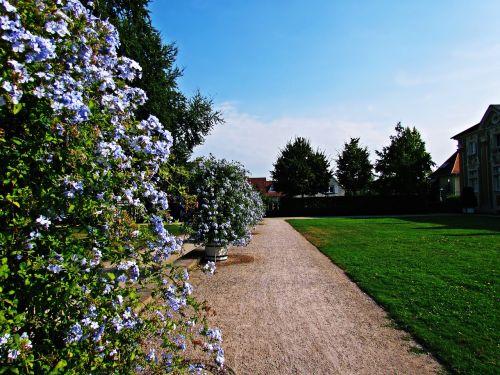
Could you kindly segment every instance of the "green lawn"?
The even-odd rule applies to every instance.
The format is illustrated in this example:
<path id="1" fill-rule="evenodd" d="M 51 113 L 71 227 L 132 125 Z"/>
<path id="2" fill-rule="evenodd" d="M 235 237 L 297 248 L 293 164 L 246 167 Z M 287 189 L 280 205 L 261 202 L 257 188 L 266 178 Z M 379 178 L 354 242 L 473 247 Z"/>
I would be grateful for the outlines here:
<path id="1" fill-rule="evenodd" d="M 290 224 L 342 268 L 364 290 L 383 306 L 400 326 L 408 331 L 446 366 L 451 372 L 467 374 L 499 374 L 500 342 L 500 293 L 499 282 L 500 260 L 500 217 L 489 217 L 456 215 L 388 218 L 336 218 L 289 220 Z"/>
<path id="2" fill-rule="evenodd" d="M 181 228 L 182 224 L 181 222 L 175 221 L 175 222 L 164 224 L 165 229 L 166 229 L 171 235 L 178 236 L 182 235 L 183 233 Z M 143 224 L 138 224 L 139 228 L 149 226 L 149 223 L 141 223 Z"/>
<path id="3" fill-rule="evenodd" d="M 166 230 L 171 234 L 177 236 L 181 235 L 182 233 L 181 227 L 182 223 L 180 222 L 172 222 L 174 223 L 166 224 L 165 226 Z"/>

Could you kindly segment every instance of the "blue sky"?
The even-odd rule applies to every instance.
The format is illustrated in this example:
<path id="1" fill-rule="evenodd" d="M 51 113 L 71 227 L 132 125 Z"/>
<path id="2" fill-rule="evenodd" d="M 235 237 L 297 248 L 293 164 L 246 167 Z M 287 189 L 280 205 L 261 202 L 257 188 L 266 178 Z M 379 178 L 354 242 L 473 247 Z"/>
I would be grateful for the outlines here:
<path id="1" fill-rule="evenodd" d="M 361 137 L 361 143 L 369 147 L 375 161 L 374 150 L 387 145 L 398 121 L 419 129 L 435 162 L 441 164 L 456 148 L 452 135 L 478 122 L 489 104 L 500 103 L 500 23 L 497 16 L 500 12 L 500 1 L 361 1 L 277 0 L 259 1 L 186 0 L 180 1 L 153 0 L 150 7 L 154 26 L 159 29 L 165 42 L 175 42 L 179 48 L 178 65 L 185 70 L 179 86 L 188 95 L 198 89 L 212 98 L 217 108 L 223 111 L 226 123 L 215 129 L 203 145 L 195 149 L 195 155 L 205 155 L 211 152 L 217 156 L 241 161 L 254 176 L 267 176 L 281 148 L 294 136 L 308 136 L 314 146 L 325 150 L 333 159 L 350 137 Z"/>

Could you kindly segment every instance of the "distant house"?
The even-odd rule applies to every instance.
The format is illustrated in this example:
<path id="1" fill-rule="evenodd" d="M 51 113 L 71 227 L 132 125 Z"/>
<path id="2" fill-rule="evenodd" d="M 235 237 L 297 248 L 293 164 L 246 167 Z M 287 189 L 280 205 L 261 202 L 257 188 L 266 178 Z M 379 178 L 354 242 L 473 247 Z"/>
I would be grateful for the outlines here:
<path id="1" fill-rule="evenodd" d="M 490 105 L 479 123 L 452 137 L 458 142 L 458 149 L 460 161 L 460 168 L 461 172 L 460 183 L 462 187 L 468 186 L 472 187 L 476 195 L 478 202 L 478 210 L 481 212 L 500 213 L 500 105 Z"/>
<path id="2" fill-rule="evenodd" d="M 263 196 L 265 197 L 264 202 L 268 211 L 274 211 L 279 209 L 279 199 L 282 195 L 282 193 L 278 192 L 274 189 L 274 185 L 273 181 L 269 181 L 264 177 L 251 177 L 247 179 L 249 183 L 262 193 Z"/>
<path id="3" fill-rule="evenodd" d="M 259 190 L 263 195 L 267 197 L 278 198 L 283 196 L 282 192 L 277 192 L 274 187 L 274 182 L 268 180 L 264 177 L 250 177 L 248 179 L 249 183 Z M 332 177 L 329 182 L 328 190 L 322 193 L 321 192 L 313 196 L 317 197 L 342 196 L 345 196 L 345 191 L 339 184 L 336 178 Z"/>
<path id="4" fill-rule="evenodd" d="M 251 184 L 265 196 L 267 197 L 274 198 L 278 198 L 282 196 L 282 193 L 275 191 L 273 181 L 269 181 L 264 177 L 251 177 L 247 179 L 250 184 Z"/>
<path id="5" fill-rule="evenodd" d="M 459 151 L 457 151 L 449 158 L 437 169 L 430 175 L 431 183 L 439 192 L 440 199 L 444 199 L 448 196 L 456 195 L 460 195 L 461 191 L 460 174 L 460 155 Z"/>
<path id="6" fill-rule="evenodd" d="M 322 197 L 339 196 L 344 196 L 345 192 L 343 188 L 341 187 L 339 183 L 335 177 L 332 177 L 329 182 L 328 190 L 327 191 L 323 193 L 319 193 L 314 196 L 318 197 Z"/>

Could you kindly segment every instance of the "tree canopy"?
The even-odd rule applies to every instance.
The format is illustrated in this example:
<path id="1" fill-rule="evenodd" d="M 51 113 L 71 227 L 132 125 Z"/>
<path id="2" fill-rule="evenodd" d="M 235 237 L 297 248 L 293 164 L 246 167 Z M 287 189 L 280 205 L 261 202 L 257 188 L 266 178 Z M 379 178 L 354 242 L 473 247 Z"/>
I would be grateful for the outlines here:
<path id="1" fill-rule="evenodd" d="M 416 128 L 403 127 L 399 121 L 395 128 L 397 134 L 390 137 L 391 141 L 390 145 L 383 148 L 382 151 L 376 151 L 378 158 L 376 162 L 375 169 L 379 174 L 379 178 L 377 182 L 378 189 L 381 193 L 388 194 L 421 194 L 427 192 L 429 185 L 429 176 L 431 172 L 431 168 L 434 164 L 429 153 L 426 151 L 425 144 Z"/>
<path id="2" fill-rule="evenodd" d="M 274 181 L 276 190 L 290 196 L 297 195 L 312 195 L 321 192 L 327 191 L 332 174 L 330 170 L 330 163 L 324 153 L 320 150 L 314 151 L 308 139 L 301 137 L 296 137 L 293 141 L 289 141 L 281 151 L 271 173 Z"/>
<path id="3" fill-rule="evenodd" d="M 335 174 L 339 183 L 344 189 L 347 195 L 355 195 L 368 189 L 368 186 L 372 179 L 372 171 L 373 167 L 369 159 L 369 153 L 367 148 L 359 146 L 359 138 L 351 138 L 349 142 L 344 144 L 344 149 L 338 154 L 336 159 L 337 169 Z"/>
<path id="4" fill-rule="evenodd" d="M 144 106 L 137 113 L 138 118 L 142 118 L 150 114 L 154 114 L 172 135 L 174 140 L 172 152 L 177 162 L 185 162 L 191 154 L 194 147 L 203 143 L 204 139 L 216 125 L 223 122 L 221 113 L 213 109 L 212 101 L 198 92 L 191 97 L 187 97 L 178 89 L 177 80 L 182 74 L 182 70 L 175 65 L 178 50 L 175 44 L 163 44 L 159 31 L 154 28 L 147 8 L 150 0 L 100 0 L 92 1 L 86 0 L 87 4 L 94 3 L 93 12 L 101 18 L 106 19 L 116 27 L 120 35 L 119 54 L 126 55 L 138 62 L 142 68 L 142 76 L 133 83 L 145 91 L 148 99 Z"/>

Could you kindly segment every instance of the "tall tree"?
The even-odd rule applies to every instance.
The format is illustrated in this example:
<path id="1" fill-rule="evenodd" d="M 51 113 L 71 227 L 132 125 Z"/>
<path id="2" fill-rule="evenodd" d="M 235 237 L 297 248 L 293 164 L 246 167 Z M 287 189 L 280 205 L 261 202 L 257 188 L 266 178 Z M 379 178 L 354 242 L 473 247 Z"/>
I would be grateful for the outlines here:
<path id="1" fill-rule="evenodd" d="M 142 108 L 138 111 L 137 116 L 141 118 L 151 114 L 155 115 L 173 136 L 174 142 L 172 153 L 178 163 L 184 163 L 190 156 L 194 147 L 202 143 L 214 126 L 223 122 L 221 113 L 214 110 L 212 101 L 198 92 L 190 98 L 185 96 L 178 88 L 177 79 L 182 75 L 182 71 L 175 65 L 178 50 L 174 44 L 164 44 L 158 31 L 153 27 L 149 13 L 148 6 L 150 0 L 86 0 L 87 4 L 93 3 L 93 12 L 100 17 L 109 20 L 117 29 L 120 35 L 120 42 L 119 53 L 127 56 L 138 62 L 142 68 L 142 77 L 133 83 L 146 92 L 148 100 Z"/>
<path id="2" fill-rule="evenodd" d="M 326 191 L 330 180 L 332 176 L 330 169 L 330 164 L 325 154 L 321 150 L 314 151 L 311 146 L 310 141 L 301 137 L 296 137 L 293 141 L 289 141 L 281 151 L 279 157 L 274 165 L 274 169 L 271 173 L 275 184 L 276 190 L 291 196 L 296 195 L 310 195 Z"/>
<path id="3" fill-rule="evenodd" d="M 354 195 L 367 190 L 369 184 L 372 179 L 372 171 L 373 167 L 369 159 L 369 153 L 367 147 L 362 148 L 359 144 L 359 138 L 351 138 L 349 142 L 344 144 L 344 149 L 338 154 L 336 159 L 337 169 L 335 174 L 339 183 L 344 189 L 347 195 Z"/>
<path id="4" fill-rule="evenodd" d="M 397 134 L 390 137 L 391 141 L 390 145 L 383 148 L 382 151 L 376 151 L 378 158 L 376 162 L 375 169 L 379 174 L 379 178 L 377 182 L 378 188 L 381 193 L 388 194 L 421 194 L 427 192 L 429 185 L 429 177 L 431 169 L 434 164 L 429 153 L 426 151 L 425 144 L 416 128 L 403 127 L 399 121 L 395 128 Z"/>

